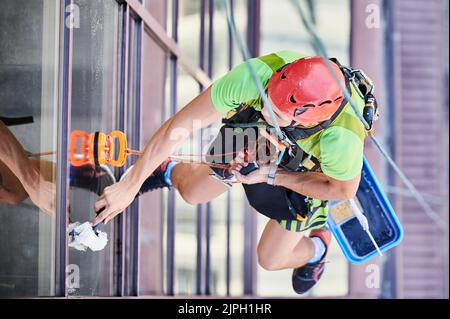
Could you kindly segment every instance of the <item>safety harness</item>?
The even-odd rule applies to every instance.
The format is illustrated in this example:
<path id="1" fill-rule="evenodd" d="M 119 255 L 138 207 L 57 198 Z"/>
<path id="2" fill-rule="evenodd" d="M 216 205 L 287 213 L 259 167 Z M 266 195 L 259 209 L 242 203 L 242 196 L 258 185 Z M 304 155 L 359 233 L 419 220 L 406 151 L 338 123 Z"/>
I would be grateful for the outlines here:
<path id="1" fill-rule="evenodd" d="M 289 171 L 320 171 L 320 163 L 318 159 L 300 148 L 297 141 L 307 140 L 319 134 L 333 125 L 339 125 L 349 127 L 363 140 L 366 135 L 365 129 L 358 120 L 345 112 L 349 104 L 347 99 L 344 99 L 337 110 L 330 119 L 312 127 L 295 126 L 292 122 L 290 126 L 281 128 L 282 132 L 285 136 L 284 145 L 288 144 L 279 161 L 278 165 Z M 326 201 L 322 201 L 318 207 L 308 207 L 308 200 L 315 201 L 283 187 L 264 184 L 243 185 L 245 192 L 250 203 L 257 211 L 270 218 L 281 220 L 295 220 L 306 221 L 318 208 L 326 206 Z M 221 129 L 219 136 L 222 136 L 221 147 L 220 151 L 225 154 L 232 146 L 235 151 L 234 137 L 231 142 L 234 145 L 229 145 L 230 141 L 225 140 L 224 130 L 231 127 L 236 135 L 246 135 L 249 129 L 254 130 L 265 129 L 269 134 L 274 132 L 274 127 L 264 120 L 260 111 L 253 108 L 257 104 L 261 105 L 261 98 L 241 104 L 238 108 L 229 112 L 222 121 L 224 125 Z M 332 58 L 331 61 L 337 64 L 344 75 L 346 86 L 349 92 L 353 92 L 352 88 L 357 89 L 357 94 L 364 98 L 365 104 L 363 114 L 370 127 L 367 134 L 371 134 L 373 127 L 373 121 L 378 118 L 378 113 L 376 100 L 373 94 L 374 87 L 371 80 L 361 71 L 342 66 L 337 59 Z M 287 65 L 284 60 L 275 54 L 270 54 L 259 58 L 263 62 L 275 72 L 279 72 Z M 207 161 L 218 162 L 218 158 L 213 156 L 218 149 L 214 149 L 215 142 L 213 142 L 208 150 L 206 158 Z M 274 203 L 271 196 L 263 196 L 269 192 L 275 196 L 286 200 L 279 203 Z M 229 177 L 224 170 L 217 169 L 224 181 Z M 229 159 L 222 158 L 222 162 L 229 162 Z M 268 82 L 264 84 L 267 91 Z M 356 119 L 357 123 L 351 122 Z"/>

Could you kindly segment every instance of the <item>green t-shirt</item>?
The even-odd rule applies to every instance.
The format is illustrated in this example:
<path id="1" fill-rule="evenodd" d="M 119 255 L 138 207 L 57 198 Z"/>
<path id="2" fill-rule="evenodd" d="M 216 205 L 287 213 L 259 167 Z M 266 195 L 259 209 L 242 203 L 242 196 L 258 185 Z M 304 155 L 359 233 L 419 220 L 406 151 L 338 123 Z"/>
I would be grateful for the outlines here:
<path id="1" fill-rule="evenodd" d="M 360 174 L 362 168 L 364 139 L 364 127 L 354 113 L 353 109 L 349 105 L 333 123 L 341 122 L 337 125 L 333 125 L 320 133 L 306 140 L 298 140 L 297 144 L 306 152 L 314 156 L 320 161 L 323 173 L 337 180 L 351 180 Z M 244 103 L 250 104 L 257 110 L 261 109 L 259 92 L 249 71 L 246 63 L 242 63 L 214 82 L 211 91 L 212 102 L 217 111 L 225 114 Z M 264 87 L 267 84 L 273 72 L 271 68 L 259 58 L 249 59 Z M 274 54 L 284 60 L 285 64 L 289 63 L 306 56 L 292 51 L 279 51 Z M 361 113 L 365 104 L 363 98 L 352 88 L 352 98 Z"/>

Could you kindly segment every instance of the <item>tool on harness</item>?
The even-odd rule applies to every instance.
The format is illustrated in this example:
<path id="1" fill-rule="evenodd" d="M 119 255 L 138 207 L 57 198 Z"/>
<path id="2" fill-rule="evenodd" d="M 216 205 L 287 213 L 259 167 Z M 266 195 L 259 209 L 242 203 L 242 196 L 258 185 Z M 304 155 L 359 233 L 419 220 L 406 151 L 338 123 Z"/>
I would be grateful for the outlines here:
<path id="1" fill-rule="evenodd" d="M 373 134 L 373 124 L 379 117 L 378 104 L 376 99 L 374 95 L 375 86 L 372 80 L 360 69 L 353 69 L 349 67 L 342 66 L 339 61 L 335 58 L 331 58 L 330 60 L 339 66 L 349 80 L 353 82 L 358 89 L 361 94 L 364 98 L 365 104 L 362 115 L 368 126 L 366 129 L 369 134 Z"/>

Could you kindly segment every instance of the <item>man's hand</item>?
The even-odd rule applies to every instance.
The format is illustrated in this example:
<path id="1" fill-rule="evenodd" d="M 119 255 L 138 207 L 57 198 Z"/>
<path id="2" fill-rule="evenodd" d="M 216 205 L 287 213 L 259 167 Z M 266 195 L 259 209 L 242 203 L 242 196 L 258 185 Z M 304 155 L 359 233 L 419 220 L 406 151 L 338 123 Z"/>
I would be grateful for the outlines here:
<path id="1" fill-rule="evenodd" d="M 237 182 L 240 182 L 244 184 L 249 184 L 266 183 L 268 179 L 268 175 L 270 170 L 270 164 L 262 164 L 264 165 L 259 165 L 258 169 L 246 175 L 242 175 L 238 170 L 232 169 L 231 171 L 234 175 L 236 178 Z"/>
<path id="2" fill-rule="evenodd" d="M 230 172 L 234 171 L 238 171 L 244 167 L 246 167 L 248 164 L 249 163 L 245 161 L 244 152 L 240 151 L 237 155 L 229 164 L 230 168 L 229 167 Z"/>
<path id="3" fill-rule="evenodd" d="M 255 154 L 252 153 L 248 154 L 249 159 L 245 162 L 244 152 L 239 152 L 235 159 L 230 162 L 230 171 L 236 178 L 236 183 L 252 184 L 263 183 L 267 182 L 270 169 L 270 163 L 263 164 L 259 162 L 258 163 L 259 168 L 252 172 L 246 175 L 241 174 L 240 171 L 243 168 L 248 166 L 249 162 L 253 162 L 255 159 Z"/>
<path id="4" fill-rule="evenodd" d="M 205 128 L 222 118 L 222 114 L 216 110 L 211 98 L 211 87 L 209 87 L 195 98 L 168 120 L 157 130 L 146 144 L 140 156 L 133 166 L 133 170 L 121 181 L 105 189 L 104 193 L 95 204 L 95 211 L 98 212 L 103 208 L 105 209 L 92 221 L 95 226 L 102 221 L 107 222 L 123 211 L 128 205 L 132 203 L 142 184 L 160 164 L 168 158 L 189 136 L 196 129 Z"/>
<path id="5" fill-rule="evenodd" d="M 97 225 L 103 221 L 106 223 L 125 210 L 133 201 L 136 195 L 140 188 L 133 187 L 131 182 L 127 181 L 127 175 L 123 180 L 116 183 L 115 184 L 105 188 L 104 193 L 102 194 L 94 205 L 94 209 L 97 213 L 103 209 L 104 209 L 92 222 L 93 226 Z"/>

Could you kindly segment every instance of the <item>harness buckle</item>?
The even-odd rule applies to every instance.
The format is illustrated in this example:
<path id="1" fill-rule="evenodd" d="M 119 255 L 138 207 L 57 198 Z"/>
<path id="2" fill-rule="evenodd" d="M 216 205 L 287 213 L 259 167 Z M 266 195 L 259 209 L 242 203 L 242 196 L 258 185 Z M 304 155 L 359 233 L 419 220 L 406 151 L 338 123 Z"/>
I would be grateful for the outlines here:
<path id="1" fill-rule="evenodd" d="M 296 219 L 301 222 L 303 222 L 307 220 L 308 218 L 308 216 L 303 216 L 297 213 L 296 215 Z"/>

